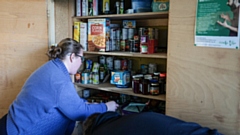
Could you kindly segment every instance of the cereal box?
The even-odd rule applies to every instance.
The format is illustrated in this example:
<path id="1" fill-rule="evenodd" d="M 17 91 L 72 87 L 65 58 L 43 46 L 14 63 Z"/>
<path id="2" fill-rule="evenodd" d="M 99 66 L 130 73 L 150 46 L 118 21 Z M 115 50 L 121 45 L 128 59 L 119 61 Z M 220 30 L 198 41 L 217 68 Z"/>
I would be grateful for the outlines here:
<path id="1" fill-rule="evenodd" d="M 107 41 L 110 37 L 110 20 L 105 18 L 106 19 L 88 19 L 88 51 L 105 51 L 106 49 L 106 43 Z"/>
<path id="2" fill-rule="evenodd" d="M 74 30 L 72 31 L 74 31 L 73 35 L 73 39 L 77 41 L 78 43 L 80 40 L 80 22 L 74 22 Z"/>

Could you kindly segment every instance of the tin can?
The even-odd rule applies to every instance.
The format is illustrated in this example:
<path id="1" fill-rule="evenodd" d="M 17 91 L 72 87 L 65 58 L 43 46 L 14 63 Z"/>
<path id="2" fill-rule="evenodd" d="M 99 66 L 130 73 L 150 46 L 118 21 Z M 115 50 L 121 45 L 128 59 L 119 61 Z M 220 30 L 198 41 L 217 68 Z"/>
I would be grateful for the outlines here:
<path id="1" fill-rule="evenodd" d="M 111 48 L 112 46 L 111 51 L 116 51 L 116 39 L 112 39 L 111 42 Z"/>
<path id="2" fill-rule="evenodd" d="M 106 61 L 107 67 L 109 70 L 113 70 L 113 58 L 114 57 L 110 56 L 106 58 Z"/>
<path id="3" fill-rule="evenodd" d="M 77 72 L 74 77 L 75 81 L 74 79 L 75 83 L 80 83 L 81 79 L 81 75 L 80 72 Z"/>
<path id="4" fill-rule="evenodd" d="M 134 40 L 129 40 L 129 50 L 130 52 L 134 52 L 135 42 Z"/>
<path id="5" fill-rule="evenodd" d="M 116 39 L 120 40 L 121 36 L 121 32 L 120 28 L 117 28 L 116 31 Z"/>
<path id="6" fill-rule="evenodd" d="M 129 28 L 128 31 L 128 39 L 133 39 L 134 35 L 134 33 L 135 29 L 131 28 Z"/>
<path id="7" fill-rule="evenodd" d="M 139 37 L 140 36 L 136 35 L 134 37 L 134 43 L 133 52 L 139 52 L 140 50 Z"/>
<path id="8" fill-rule="evenodd" d="M 125 49 L 126 45 L 126 40 L 121 40 L 120 43 L 120 51 L 125 51 L 126 47 Z"/>
<path id="9" fill-rule="evenodd" d="M 126 40 L 128 37 L 128 29 L 126 28 L 122 28 L 122 40 Z"/>
<path id="10" fill-rule="evenodd" d="M 154 35 L 155 31 L 154 28 L 148 28 L 148 39 L 152 39 L 151 40 L 155 38 L 154 36 L 155 34 Z"/>
<path id="11" fill-rule="evenodd" d="M 128 70 L 132 70 L 133 64 L 132 66 L 133 63 L 131 59 L 128 59 L 127 64 L 128 62 L 127 67 L 128 65 Z"/>
<path id="12" fill-rule="evenodd" d="M 122 59 L 121 62 L 121 70 L 127 70 L 128 66 L 127 59 Z"/>
<path id="13" fill-rule="evenodd" d="M 143 43 L 147 43 L 148 41 L 148 36 L 142 35 L 144 36 L 141 36 L 140 40 L 140 44 Z"/>
<path id="14" fill-rule="evenodd" d="M 92 64 L 93 64 L 92 60 L 88 59 L 87 58 L 86 63 L 85 67 L 87 67 L 84 69 L 87 69 L 91 70 L 92 68 Z"/>
<path id="15" fill-rule="evenodd" d="M 148 70 L 148 65 L 145 64 L 141 64 L 141 73 L 143 74 L 147 74 Z"/>
<path id="16" fill-rule="evenodd" d="M 148 73 L 152 74 L 157 71 L 157 64 L 155 63 L 149 63 L 148 68 Z"/>
<path id="17" fill-rule="evenodd" d="M 111 28 L 110 31 L 110 38 L 112 39 L 116 39 L 116 28 Z"/>
<path id="18" fill-rule="evenodd" d="M 120 40 L 117 39 L 116 42 L 116 46 L 115 50 L 118 51 L 120 51 Z"/>
<path id="19" fill-rule="evenodd" d="M 119 59 L 115 59 L 114 62 L 114 70 L 120 70 L 121 68 L 121 60 Z"/>
<path id="20" fill-rule="evenodd" d="M 99 76 L 98 72 L 93 72 L 93 84 L 99 84 Z"/>
<path id="21" fill-rule="evenodd" d="M 92 84 L 93 82 L 93 72 L 90 72 L 89 75 L 89 84 Z"/>
<path id="22" fill-rule="evenodd" d="M 89 72 L 83 72 L 82 75 L 82 84 L 88 84 L 89 82 Z"/>
<path id="23" fill-rule="evenodd" d="M 148 32 L 147 33 L 147 28 L 141 27 L 140 26 L 139 31 L 138 33 L 139 37 L 144 36 L 146 36 Z"/>
<path id="24" fill-rule="evenodd" d="M 106 65 L 106 56 L 101 55 L 100 57 L 99 55 L 99 63 L 104 65 L 105 63 Z"/>

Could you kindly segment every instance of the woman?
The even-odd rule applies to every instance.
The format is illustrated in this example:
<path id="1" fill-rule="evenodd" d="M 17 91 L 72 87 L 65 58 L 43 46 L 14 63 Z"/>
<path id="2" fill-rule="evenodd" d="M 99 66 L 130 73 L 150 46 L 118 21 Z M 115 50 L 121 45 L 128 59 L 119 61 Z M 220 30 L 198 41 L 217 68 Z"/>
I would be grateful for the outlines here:
<path id="1" fill-rule="evenodd" d="M 34 135 L 56 135 L 71 134 L 73 130 L 76 121 L 82 121 L 92 114 L 97 112 L 102 113 L 108 111 L 115 111 L 118 106 L 114 101 L 106 102 L 108 103 L 92 104 L 87 103 L 79 97 L 71 80 L 69 74 L 72 75 L 76 73 L 78 69 L 81 65 L 84 60 L 83 53 L 83 46 L 74 40 L 67 38 L 63 39 L 55 48 L 54 46 L 49 50 L 48 55 L 51 60 L 39 68 L 28 78 L 23 87 L 21 91 L 10 107 L 9 111 L 7 115 L 6 124 L 7 133 L 10 135 L 25 135 L 29 134 Z"/>
<path id="2" fill-rule="evenodd" d="M 222 13 L 220 16 L 224 19 L 224 22 L 218 21 L 216 22 L 219 24 L 224 27 L 229 29 L 230 31 L 229 36 L 238 36 L 238 29 L 239 13 L 239 4 L 240 6 L 239 0 L 228 0 L 227 4 L 230 8 L 233 14 L 233 18 L 231 19 L 229 15 L 227 14 Z M 227 24 L 229 23 L 232 25 Z"/>

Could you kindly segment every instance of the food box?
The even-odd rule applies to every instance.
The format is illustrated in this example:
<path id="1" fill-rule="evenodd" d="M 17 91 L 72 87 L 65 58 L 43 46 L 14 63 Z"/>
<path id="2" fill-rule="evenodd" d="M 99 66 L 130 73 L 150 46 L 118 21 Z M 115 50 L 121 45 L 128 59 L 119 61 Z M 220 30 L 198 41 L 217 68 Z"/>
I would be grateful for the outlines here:
<path id="1" fill-rule="evenodd" d="M 88 47 L 88 46 L 87 39 L 88 41 L 87 36 L 88 36 L 87 33 L 87 23 L 83 22 L 81 22 L 80 25 L 80 44 L 84 47 L 84 51 L 87 51 Z"/>
<path id="2" fill-rule="evenodd" d="M 110 20 L 106 18 L 102 19 L 88 19 L 88 51 L 102 51 L 104 52 L 106 48 L 106 42 L 109 38 L 110 40 Z"/>
<path id="3" fill-rule="evenodd" d="M 169 0 L 154 0 L 152 3 L 152 11 L 154 12 L 158 12 L 169 11 Z"/>
<path id="4" fill-rule="evenodd" d="M 122 21 L 123 27 L 124 28 L 136 28 L 136 20 L 124 20 Z"/>
<path id="5" fill-rule="evenodd" d="M 73 26 L 74 31 L 73 29 L 74 33 L 73 34 L 73 39 L 77 41 L 78 43 L 80 40 L 80 22 L 74 22 L 74 28 Z"/>
<path id="6" fill-rule="evenodd" d="M 110 82 L 111 84 L 120 85 L 128 85 L 130 82 L 130 71 L 112 71 L 111 74 L 111 78 Z"/>

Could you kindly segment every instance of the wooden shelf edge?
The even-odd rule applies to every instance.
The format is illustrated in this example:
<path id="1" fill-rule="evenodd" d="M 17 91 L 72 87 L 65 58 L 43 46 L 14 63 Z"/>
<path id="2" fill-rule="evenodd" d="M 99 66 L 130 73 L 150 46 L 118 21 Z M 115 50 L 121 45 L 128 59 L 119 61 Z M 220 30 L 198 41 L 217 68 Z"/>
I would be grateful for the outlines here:
<path id="1" fill-rule="evenodd" d="M 117 93 L 131 95 L 133 96 L 145 98 L 159 100 L 166 101 L 166 95 L 160 95 L 154 96 L 150 95 L 136 94 L 132 92 L 132 88 L 118 88 L 114 85 L 107 83 L 98 84 L 98 85 L 93 84 L 89 84 L 73 83 L 76 85 L 80 87 L 88 88 L 92 88 L 93 89 L 105 91 Z"/>
<path id="2" fill-rule="evenodd" d="M 78 19 L 87 19 L 102 18 L 117 19 L 153 19 L 168 18 L 169 13 L 168 11 L 166 12 L 149 12 L 141 13 L 125 14 L 112 14 L 106 15 L 90 16 L 80 16 L 78 17 L 74 16 L 71 18 Z"/>
<path id="3" fill-rule="evenodd" d="M 84 54 L 100 55 L 105 55 L 116 56 L 120 56 L 135 57 L 150 58 L 158 58 L 167 59 L 167 53 L 161 53 L 145 54 L 138 53 L 126 52 L 98 52 L 84 51 Z"/>

